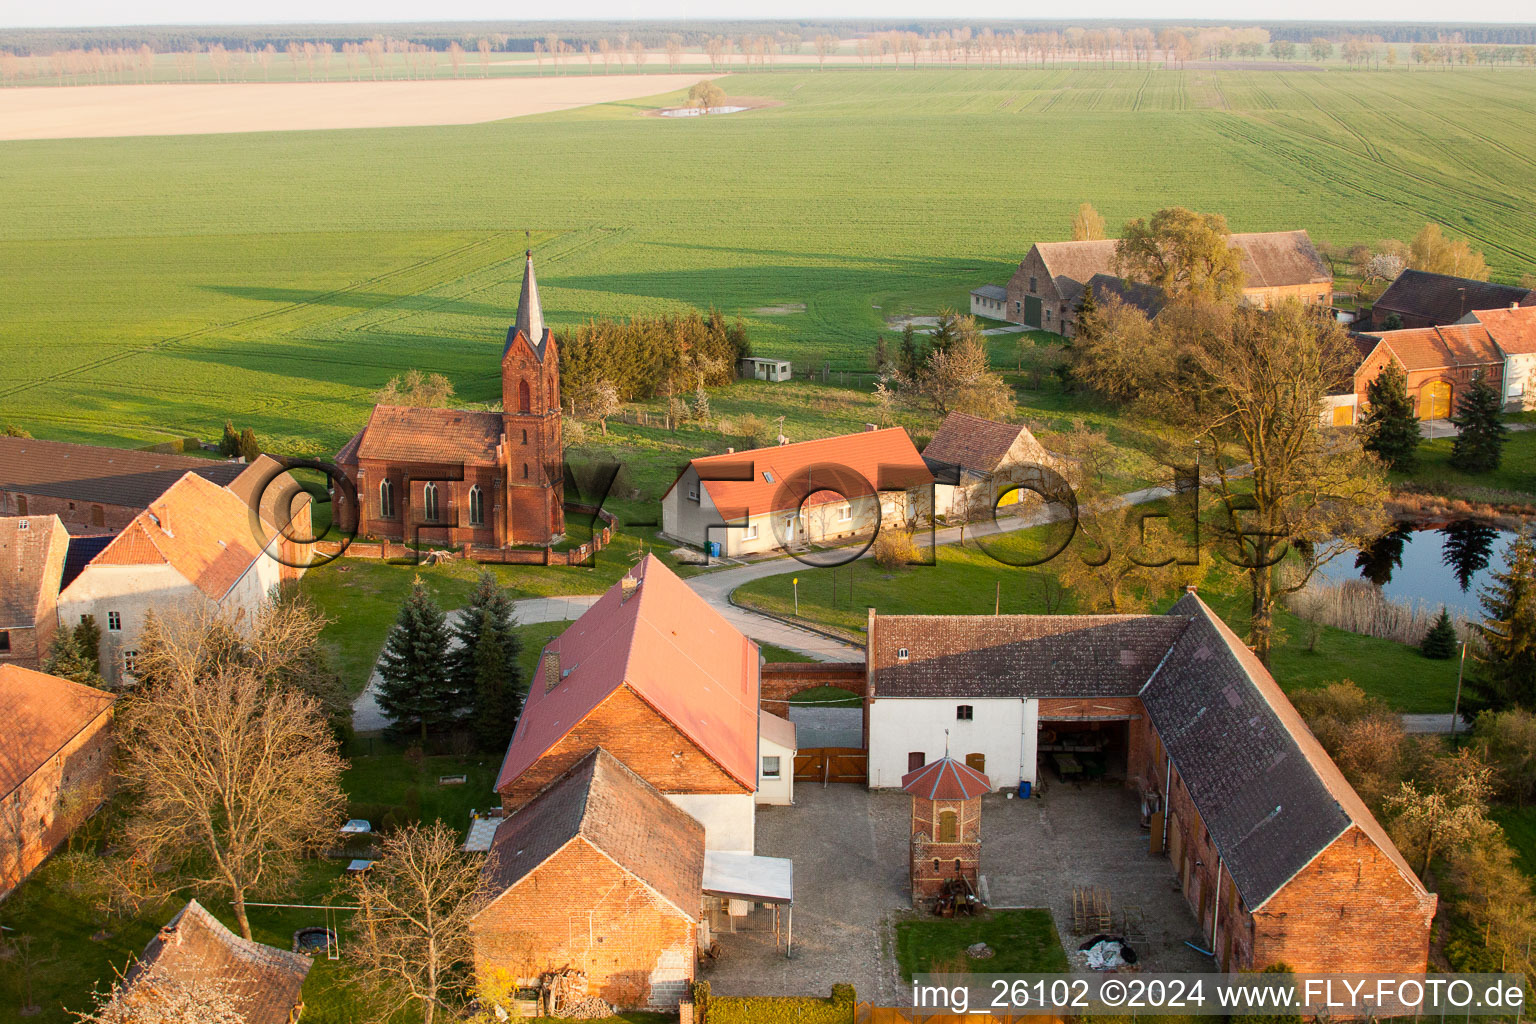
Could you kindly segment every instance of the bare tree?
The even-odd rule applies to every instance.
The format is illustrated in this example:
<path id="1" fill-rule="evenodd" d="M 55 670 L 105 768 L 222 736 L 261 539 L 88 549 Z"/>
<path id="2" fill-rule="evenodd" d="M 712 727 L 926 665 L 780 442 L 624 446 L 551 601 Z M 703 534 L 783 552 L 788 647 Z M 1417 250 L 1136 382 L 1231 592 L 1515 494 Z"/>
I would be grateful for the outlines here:
<path id="1" fill-rule="evenodd" d="M 674 34 L 668 36 L 666 43 L 666 51 L 669 68 L 672 72 L 676 72 L 680 64 L 683 52 L 682 38 Z"/>
<path id="2" fill-rule="evenodd" d="M 403 375 L 392 378 L 374 397 L 379 404 L 434 408 L 444 408 L 455 394 L 452 384 L 443 374 L 425 374 L 413 368 Z"/>
<path id="3" fill-rule="evenodd" d="M 481 904 L 481 861 L 462 852 L 457 831 L 437 821 L 430 827 L 411 824 L 383 841 L 381 858 L 368 873 L 356 876 L 350 882 L 350 893 L 360 909 L 353 922 L 357 933 L 347 953 L 367 986 L 393 1007 L 391 1012 L 413 1005 L 419 1008 L 426 1024 L 433 1024 L 436 1009 L 446 1008 L 446 996 L 456 988 L 455 970 L 472 955 L 470 920 Z"/>
<path id="4" fill-rule="evenodd" d="M 119 707 L 120 782 L 130 796 L 126 839 L 138 858 L 153 866 L 170 865 L 189 883 L 229 892 L 243 937 L 252 937 L 244 903 L 251 889 L 279 886 L 295 870 L 298 859 L 333 836 L 345 801 L 338 782 L 345 767 L 318 701 L 282 683 L 276 672 L 254 664 L 216 662 L 210 670 L 195 636 L 184 642 L 160 645 L 146 682 Z"/>
<path id="5" fill-rule="evenodd" d="M 605 379 L 597 382 L 592 388 L 588 403 L 590 414 L 599 419 L 603 436 L 607 436 L 607 419 L 611 416 L 617 414 L 621 407 L 618 388 L 610 381 Z"/>
<path id="6" fill-rule="evenodd" d="M 630 44 L 630 49 L 637 73 L 641 71 L 649 55 L 643 42 L 638 39 L 633 39 Z"/>

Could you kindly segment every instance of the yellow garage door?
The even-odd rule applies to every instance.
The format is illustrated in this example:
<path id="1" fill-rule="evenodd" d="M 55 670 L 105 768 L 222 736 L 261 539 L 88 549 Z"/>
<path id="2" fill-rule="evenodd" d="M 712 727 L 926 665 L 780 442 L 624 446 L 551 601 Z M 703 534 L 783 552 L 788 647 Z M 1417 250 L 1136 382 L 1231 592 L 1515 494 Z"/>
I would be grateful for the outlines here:
<path id="1" fill-rule="evenodd" d="M 1332 421 L 1333 425 L 1338 426 L 1352 425 L 1354 421 L 1354 407 L 1347 405 L 1337 405 L 1333 407 Z"/>
<path id="2" fill-rule="evenodd" d="M 1435 381 L 1424 385 L 1421 390 L 1419 418 L 1424 419 L 1443 419 L 1449 417 L 1450 411 L 1451 385 L 1444 381 Z"/>

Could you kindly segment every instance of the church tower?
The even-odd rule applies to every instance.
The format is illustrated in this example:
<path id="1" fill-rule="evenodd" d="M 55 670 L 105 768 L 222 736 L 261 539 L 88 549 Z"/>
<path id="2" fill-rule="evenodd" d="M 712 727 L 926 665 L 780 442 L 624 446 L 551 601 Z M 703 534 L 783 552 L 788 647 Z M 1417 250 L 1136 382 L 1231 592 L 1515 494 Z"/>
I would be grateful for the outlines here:
<path id="1" fill-rule="evenodd" d="M 530 249 L 527 255 L 515 322 L 508 331 L 501 363 L 504 433 L 502 465 L 504 469 L 503 542 L 508 545 L 547 545 L 563 539 L 563 453 L 561 431 L 558 356 L 554 339 L 544 323 Z"/>

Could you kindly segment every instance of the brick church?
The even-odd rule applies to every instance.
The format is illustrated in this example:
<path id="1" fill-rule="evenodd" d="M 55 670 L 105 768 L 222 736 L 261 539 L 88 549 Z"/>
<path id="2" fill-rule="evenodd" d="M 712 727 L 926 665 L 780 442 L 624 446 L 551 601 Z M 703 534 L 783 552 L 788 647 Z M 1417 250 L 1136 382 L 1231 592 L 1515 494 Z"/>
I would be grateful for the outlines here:
<path id="1" fill-rule="evenodd" d="M 502 412 L 376 405 L 365 427 L 338 452 L 336 462 L 355 485 L 360 509 L 339 509 L 345 524 L 355 510 L 357 536 L 455 546 L 468 543 L 481 547 L 548 546 L 564 538 L 563 476 L 558 357 L 555 341 L 543 321 L 532 258 L 528 252 L 516 317 L 508 331 L 501 360 Z"/>

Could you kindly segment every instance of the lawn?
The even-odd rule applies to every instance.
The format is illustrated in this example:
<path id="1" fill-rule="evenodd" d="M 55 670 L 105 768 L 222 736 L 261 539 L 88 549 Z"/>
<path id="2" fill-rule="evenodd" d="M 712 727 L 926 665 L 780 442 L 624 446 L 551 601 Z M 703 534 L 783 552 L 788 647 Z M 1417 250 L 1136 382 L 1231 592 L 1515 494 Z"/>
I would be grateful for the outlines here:
<path id="1" fill-rule="evenodd" d="M 1536 500 L 1536 429 L 1511 431 L 1504 447 L 1499 468 L 1491 473 L 1471 474 L 1457 469 L 1452 455 L 1453 440 L 1449 438 L 1421 441 L 1417 451 L 1418 461 L 1413 474 L 1393 473 L 1394 482 L 1418 487 L 1435 493 L 1476 502 L 1498 503 L 1512 501 L 1527 505 Z M 1525 421 L 1523 417 L 1510 417 L 1515 422 Z"/>
<path id="2" fill-rule="evenodd" d="M 1066 973 L 1068 962 L 1049 911 L 1042 909 L 988 911 L 977 917 L 945 919 L 926 917 L 897 921 L 896 955 L 904 980 L 920 973 L 975 973 L 998 974 L 1035 973 Z M 982 941 L 994 950 L 994 957 L 975 961 L 966 954 L 967 947 Z"/>
<path id="3" fill-rule="evenodd" d="M 875 335 L 896 336 L 888 318 L 966 305 L 970 288 L 1006 279 L 1032 239 L 1063 239 L 1077 204 L 1090 199 L 1113 226 L 1172 202 L 1225 213 L 1235 231 L 1306 227 L 1318 241 L 1348 243 L 1407 236 L 1431 218 L 1472 239 L 1500 278 L 1513 279 L 1536 263 L 1536 224 L 1523 214 L 1536 197 L 1536 139 L 1522 130 L 1536 114 L 1536 71 L 1356 74 L 1262 70 L 1129 72 L 1063 68 L 973 72 L 933 69 L 835 74 L 796 69 L 728 76 L 726 90 L 782 103 L 731 118 L 663 119 L 639 115 L 675 96 L 469 126 L 6 143 L 0 150 L 0 269 L 0 398 L 6 418 L 42 437 L 124 443 L 216 436 L 226 418 L 253 429 L 274 451 L 329 455 L 362 425 L 374 390 L 409 367 L 448 374 L 464 403 L 496 402 L 499 344 L 515 304 L 525 230 L 532 230 L 546 315 L 558 327 L 601 316 L 712 306 L 745 320 L 758 352 L 836 371 L 868 370 Z M 994 357 L 1011 367 L 1010 338 L 996 338 Z M 977 216 L 978 202 L 1009 217 Z"/>

